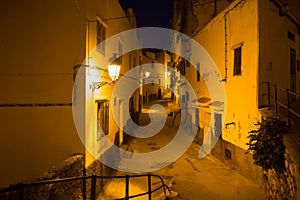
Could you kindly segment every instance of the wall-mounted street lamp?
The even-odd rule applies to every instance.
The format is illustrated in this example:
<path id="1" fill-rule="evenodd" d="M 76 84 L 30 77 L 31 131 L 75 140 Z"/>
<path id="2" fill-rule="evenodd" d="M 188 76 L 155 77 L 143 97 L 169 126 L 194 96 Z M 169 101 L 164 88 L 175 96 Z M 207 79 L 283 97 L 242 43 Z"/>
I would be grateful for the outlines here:
<path id="1" fill-rule="evenodd" d="M 122 66 L 119 65 L 109 65 L 108 68 L 109 77 L 113 80 L 111 81 L 114 81 L 118 79 L 120 71 L 120 67 Z"/>
<path id="2" fill-rule="evenodd" d="M 121 64 L 119 60 L 117 59 L 116 58 L 117 53 L 114 53 L 112 57 L 108 60 L 111 64 L 108 65 L 108 74 L 111 80 L 112 81 L 104 81 L 96 82 L 92 82 L 90 86 L 91 86 L 92 91 L 95 91 L 93 90 L 98 89 L 104 86 L 104 85 L 112 83 L 118 79 L 120 72 Z"/>
<path id="3" fill-rule="evenodd" d="M 147 79 L 150 75 L 150 72 L 148 71 L 145 72 L 145 76 Z"/>

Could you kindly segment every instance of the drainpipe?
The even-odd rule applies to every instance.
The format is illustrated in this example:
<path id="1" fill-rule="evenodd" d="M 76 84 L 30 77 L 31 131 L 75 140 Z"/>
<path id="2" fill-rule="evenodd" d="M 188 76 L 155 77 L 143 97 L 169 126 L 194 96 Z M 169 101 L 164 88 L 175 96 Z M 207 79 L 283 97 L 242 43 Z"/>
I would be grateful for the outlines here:
<path id="1" fill-rule="evenodd" d="M 245 0 L 240 0 L 239 2 L 235 4 L 232 8 L 225 12 L 224 17 L 224 40 L 225 44 L 224 57 L 225 76 L 221 81 L 226 82 L 227 82 L 228 72 L 227 73 L 228 69 L 228 42 L 227 25 L 227 17 L 232 10 L 234 9 L 244 1 Z"/>
<path id="2" fill-rule="evenodd" d="M 227 76 L 228 66 L 227 68 L 228 60 L 228 42 L 227 27 L 227 14 L 229 13 L 225 13 L 224 18 L 224 35 L 225 33 L 224 37 L 225 45 L 224 49 L 225 47 L 224 54 L 225 54 L 224 57 L 225 74 L 224 80 L 223 78 L 222 81 L 227 82 Z"/>

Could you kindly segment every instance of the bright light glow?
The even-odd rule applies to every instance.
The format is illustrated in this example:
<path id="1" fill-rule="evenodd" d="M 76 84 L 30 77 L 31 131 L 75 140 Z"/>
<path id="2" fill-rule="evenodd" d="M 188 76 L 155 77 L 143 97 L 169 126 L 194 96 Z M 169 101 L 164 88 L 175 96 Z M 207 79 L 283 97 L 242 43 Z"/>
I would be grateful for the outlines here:
<path id="1" fill-rule="evenodd" d="M 86 64 L 87 64 L 94 67 L 99 65 L 97 65 L 97 62 L 93 59 L 94 58 L 90 56 L 87 60 L 88 60 Z"/>
<path id="2" fill-rule="evenodd" d="M 120 70 L 120 65 L 108 65 L 108 70 L 109 76 L 112 80 L 113 81 L 117 80 L 119 76 Z"/>
<path id="3" fill-rule="evenodd" d="M 150 75 L 150 72 L 148 71 L 145 72 L 145 76 L 147 79 Z"/>

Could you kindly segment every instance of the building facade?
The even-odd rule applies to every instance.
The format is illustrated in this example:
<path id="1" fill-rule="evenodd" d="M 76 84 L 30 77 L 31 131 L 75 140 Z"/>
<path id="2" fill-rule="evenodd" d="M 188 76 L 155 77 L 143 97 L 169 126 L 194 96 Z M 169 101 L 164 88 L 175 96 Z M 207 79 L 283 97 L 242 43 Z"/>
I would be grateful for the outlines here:
<path id="1" fill-rule="evenodd" d="M 143 70 L 144 72 L 143 76 L 144 76 L 142 81 L 143 83 L 143 102 L 148 104 L 150 100 L 161 99 L 163 95 L 165 95 L 170 87 L 170 79 L 168 74 L 169 72 L 167 68 L 168 67 L 163 68 L 155 67 L 156 64 L 160 64 L 166 66 L 167 66 L 170 61 L 170 55 L 165 51 L 164 50 L 156 52 L 155 51 L 143 50 L 142 58 L 141 63 L 147 65 L 147 67 L 145 66 Z M 150 82 L 150 84 L 146 84 L 146 82 Z"/>
<path id="2" fill-rule="evenodd" d="M 221 106 L 212 102 L 206 83 L 210 78 L 211 74 L 198 74 L 196 68 L 201 72 L 201 60 L 199 66 L 189 67 L 186 61 L 176 56 L 171 57 L 175 66 L 189 81 L 193 87 L 198 98 L 196 102 L 188 102 L 188 106 L 196 108 L 193 123 L 198 124 L 201 132 L 205 138 L 209 128 L 215 134 L 219 135 L 220 139 L 212 151 L 213 154 L 251 179 L 258 179 L 261 173 L 258 168 L 254 166 L 251 156 L 245 155 L 248 139 L 248 132 L 255 128 L 254 124 L 262 118 L 260 108 L 266 106 L 267 97 L 265 87 L 263 83 L 269 81 L 281 87 L 299 93 L 300 84 L 299 57 L 299 11 L 299 1 L 269 1 L 255 0 L 215 1 L 183 1 L 177 0 L 174 6 L 173 28 L 186 34 L 203 46 L 214 61 L 221 75 L 220 79 L 224 84 L 226 92 L 226 103 L 225 117 L 223 122 L 219 111 L 223 111 Z M 209 126 L 210 120 L 214 120 L 213 126 Z M 184 92 L 178 95 L 184 96 Z"/>
<path id="3" fill-rule="evenodd" d="M 84 71 L 87 72 L 96 66 L 97 61 L 90 54 L 96 47 L 101 54 L 105 54 L 107 46 L 103 45 L 96 46 L 111 36 L 126 30 L 135 28 L 135 18 L 131 9 L 123 10 L 117 0 L 87 1 L 83 0 L 51 1 L 41 1 L 31 0 L 27 1 L 7 2 L 1 8 L 1 23 L 4 28 L 0 31 L 2 44 L 0 48 L 2 53 L 1 82 L 0 90 L 2 94 L 0 100 L 1 133 L 0 140 L 1 151 L 0 156 L 2 160 L 0 186 L 5 186 L 28 178 L 37 176 L 74 154 L 88 154 L 84 145 L 93 145 L 97 142 L 86 143 L 80 138 L 73 119 L 72 108 L 76 94 L 73 95 L 73 86 L 76 75 L 76 66 L 86 66 Z M 111 102 L 110 95 L 113 84 L 101 90 L 95 90 L 92 98 L 85 102 L 88 109 L 95 115 L 101 115 L 101 118 L 95 118 L 87 125 L 85 130 L 86 136 L 97 135 L 97 123 L 102 123 L 106 125 L 107 134 L 113 140 L 119 128 L 114 124 L 110 113 L 106 111 L 108 101 Z M 134 53 L 123 55 L 121 73 L 125 73 L 138 57 Z M 116 48 L 117 56 L 122 56 L 122 38 L 120 38 Z M 133 110 L 137 112 L 138 94 L 133 94 Z M 91 163 L 93 159 L 87 156 L 86 167 Z M 107 116 L 110 120 L 104 119 L 103 115 Z M 86 75 L 85 80 L 90 80 Z"/>

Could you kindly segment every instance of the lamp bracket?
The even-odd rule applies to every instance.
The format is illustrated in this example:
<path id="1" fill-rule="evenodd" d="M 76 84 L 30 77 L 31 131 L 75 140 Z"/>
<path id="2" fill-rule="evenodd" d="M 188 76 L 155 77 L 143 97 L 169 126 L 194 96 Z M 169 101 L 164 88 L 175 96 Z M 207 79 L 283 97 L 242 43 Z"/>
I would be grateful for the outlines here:
<path id="1" fill-rule="evenodd" d="M 91 88 L 93 92 L 97 89 L 98 89 L 109 83 L 110 82 L 102 81 L 100 82 L 93 82 L 90 84 L 90 88 Z"/>

